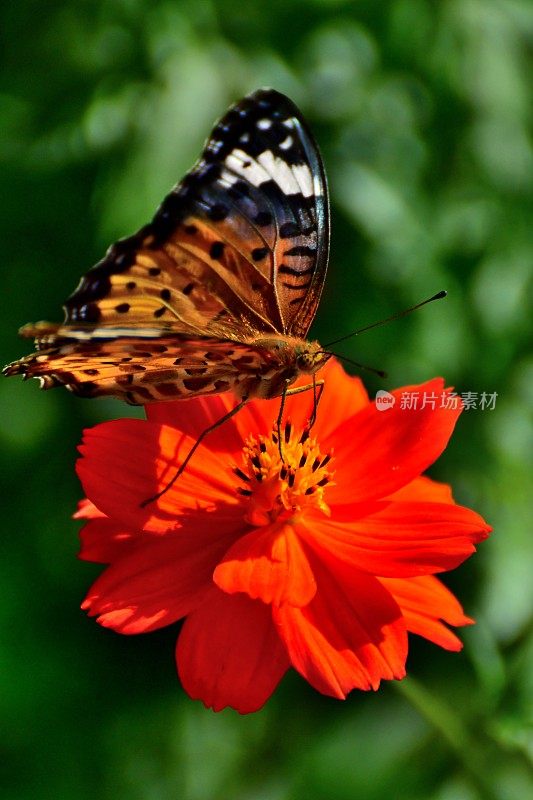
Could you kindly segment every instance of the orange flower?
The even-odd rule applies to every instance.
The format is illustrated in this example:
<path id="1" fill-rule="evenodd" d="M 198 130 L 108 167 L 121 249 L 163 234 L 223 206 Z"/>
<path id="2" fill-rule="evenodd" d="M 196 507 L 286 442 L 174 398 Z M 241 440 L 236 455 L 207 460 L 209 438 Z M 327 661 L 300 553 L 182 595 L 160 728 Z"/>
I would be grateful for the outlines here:
<path id="1" fill-rule="evenodd" d="M 229 705 L 244 714 L 261 708 L 291 665 L 321 693 L 343 699 L 351 689 L 376 689 L 382 679 L 401 679 L 405 674 L 408 630 L 452 651 L 462 646 L 446 625 L 470 624 L 459 603 L 433 574 L 454 568 L 469 556 L 491 529 L 477 513 L 455 504 L 448 487 L 421 476 L 445 448 L 461 409 L 439 407 L 446 394 L 441 378 L 393 392 L 397 402 L 382 412 L 370 402 L 360 380 L 346 375 L 338 364 L 331 361 L 323 371 L 326 385 L 311 435 L 305 428 L 313 403 L 311 391 L 287 399 L 282 447 L 283 461 L 273 426 L 280 401 L 251 401 L 241 412 L 207 437 L 182 475 L 160 499 L 142 509 L 139 504 L 166 485 L 200 433 L 236 403 L 228 394 L 147 407 L 148 420 L 123 419 L 102 424 L 86 431 L 77 470 L 88 499 L 82 502 L 76 516 L 88 520 L 82 531 L 81 558 L 109 565 L 90 590 L 82 606 L 103 625 L 125 634 L 147 632 L 186 617 L 177 645 L 178 672 L 186 692 L 217 711 Z M 400 396 L 411 390 L 440 400 L 418 408 L 404 408 Z"/>

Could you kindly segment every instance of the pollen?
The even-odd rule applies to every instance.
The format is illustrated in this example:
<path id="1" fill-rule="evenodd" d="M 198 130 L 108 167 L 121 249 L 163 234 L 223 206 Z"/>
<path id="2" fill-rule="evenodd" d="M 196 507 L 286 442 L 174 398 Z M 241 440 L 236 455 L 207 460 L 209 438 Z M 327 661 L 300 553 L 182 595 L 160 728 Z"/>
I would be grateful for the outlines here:
<path id="1" fill-rule="evenodd" d="M 313 507 L 329 516 L 330 510 L 325 500 L 328 485 L 332 485 L 331 453 L 322 453 L 316 440 L 311 437 L 308 430 L 296 431 L 288 420 L 282 430 L 281 448 L 276 427 L 269 436 L 253 436 L 248 439 L 243 449 L 243 461 L 241 467 L 235 467 L 234 472 L 242 484 L 236 490 L 249 500 L 245 519 L 252 525 L 264 525 L 275 521 L 281 517 L 289 519 L 308 508 Z"/>

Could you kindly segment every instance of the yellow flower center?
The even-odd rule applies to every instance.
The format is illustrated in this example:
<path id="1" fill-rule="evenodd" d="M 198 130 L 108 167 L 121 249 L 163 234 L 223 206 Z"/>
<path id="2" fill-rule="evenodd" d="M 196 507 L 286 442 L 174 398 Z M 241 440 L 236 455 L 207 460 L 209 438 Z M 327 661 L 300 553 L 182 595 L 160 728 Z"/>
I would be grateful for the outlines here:
<path id="1" fill-rule="evenodd" d="M 243 468 L 236 467 L 234 471 L 244 484 L 237 490 L 244 496 L 250 498 L 245 517 L 250 524 L 258 526 L 270 524 L 281 516 L 289 519 L 305 508 L 314 507 L 329 516 L 330 510 L 324 499 L 325 488 L 332 483 L 331 453 L 323 455 L 315 439 L 311 438 L 308 429 L 302 433 L 293 431 L 291 424 L 288 420 L 283 430 L 281 449 L 276 428 L 267 436 L 251 436 L 243 448 Z"/>

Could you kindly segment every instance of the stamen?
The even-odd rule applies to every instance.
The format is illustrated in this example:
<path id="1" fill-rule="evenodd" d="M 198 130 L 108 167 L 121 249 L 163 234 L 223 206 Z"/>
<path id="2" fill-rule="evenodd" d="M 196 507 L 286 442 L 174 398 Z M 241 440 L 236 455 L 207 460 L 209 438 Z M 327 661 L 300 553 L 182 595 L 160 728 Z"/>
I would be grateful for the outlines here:
<path id="1" fill-rule="evenodd" d="M 252 479 L 247 475 L 241 469 L 237 467 L 238 468 L 234 468 L 234 473 L 242 480 L 248 482 Z"/>
<path id="2" fill-rule="evenodd" d="M 243 450 L 243 466 L 234 468 L 234 473 L 246 486 L 238 488 L 238 493 L 248 500 L 245 507 L 245 520 L 252 525 L 267 525 L 281 518 L 293 519 L 309 506 L 329 516 L 330 511 L 325 499 L 326 486 L 331 485 L 333 474 L 326 466 L 331 462 L 331 454 L 321 454 L 317 441 L 311 437 L 308 429 L 294 431 L 291 423 L 287 422 L 283 429 L 283 457 L 279 451 L 279 437 L 275 426 L 269 436 L 250 437 Z"/>

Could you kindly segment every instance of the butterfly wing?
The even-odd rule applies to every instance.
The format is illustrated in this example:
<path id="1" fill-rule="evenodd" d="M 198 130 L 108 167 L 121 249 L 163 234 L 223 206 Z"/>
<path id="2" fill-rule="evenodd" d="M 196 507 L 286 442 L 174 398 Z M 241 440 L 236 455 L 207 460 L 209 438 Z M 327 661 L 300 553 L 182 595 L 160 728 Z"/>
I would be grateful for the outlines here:
<path id="1" fill-rule="evenodd" d="M 181 341 L 174 336 L 160 338 L 153 342 L 140 338 L 128 338 L 83 342 L 61 341 L 55 346 L 30 355 L 6 368 L 6 374 L 20 373 L 40 380 L 42 389 L 64 386 L 77 395 L 87 397 L 110 395 L 134 404 L 182 399 L 193 396 L 212 394 L 231 390 L 242 396 L 250 391 L 250 383 L 256 383 L 262 370 L 274 364 L 275 357 L 249 345 L 212 340 L 204 338 Z"/>
<path id="2" fill-rule="evenodd" d="M 245 99 L 230 111 L 215 128 L 203 156 L 206 162 L 222 165 L 221 180 L 233 197 L 237 210 L 263 236 L 264 246 L 248 248 L 246 255 L 261 271 L 269 283 L 265 291 L 277 313 L 277 331 L 304 338 L 314 317 L 324 283 L 329 253 L 329 208 L 326 178 L 318 148 L 299 110 L 288 98 L 272 90 L 261 90 Z M 244 242 L 249 240 L 245 233 Z"/>
<path id="3" fill-rule="evenodd" d="M 66 321 L 57 334 L 83 338 L 84 330 L 96 338 L 108 335 L 105 327 L 155 329 L 239 339 L 257 332 L 279 332 L 304 337 L 316 310 L 327 267 L 329 231 L 327 188 L 320 155 L 298 109 L 288 98 L 272 90 L 260 90 L 230 109 L 214 129 L 197 164 L 164 200 L 151 223 L 133 235 L 112 245 L 105 258 L 89 271 L 65 305 Z"/>
<path id="4" fill-rule="evenodd" d="M 100 369 L 100 350 L 87 345 L 101 343 L 107 353 L 111 340 L 126 359 L 135 339 L 146 339 L 144 351 L 156 353 L 157 344 L 170 335 L 175 337 L 175 359 L 188 354 L 187 342 L 204 339 L 224 347 L 274 333 L 304 337 L 314 316 L 327 269 L 329 230 L 327 187 L 319 152 L 298 109 L 288 98 L 272 90 L 259 90 L 230 109 L 214 129 L 197 164 L 164 200 L 151 222 L 135 234 L 112 245 L 103 260 L 91 268 L 65 305 L 66 319 L 60 326 L 46 323 L 24 326 L 21 335 L 35 338 L 40 360 L 23 359 L 7 367 L 6 372 L 44 378 L 44 385 L 87 383 L 82 377 L 85 369 Z M 116 376 L 98 376 L 95 393 L 111 393 L 103 388 L 116 384 Z M 152 359 L 142 365 L 147 373 L 160 368 Z M 81 359 L 74 370 L 69 360 L 74 353 Z M 62 372 L 72 374 L 68 382 Z M 72 343 L 74 350 L 62 350 Z"/>

